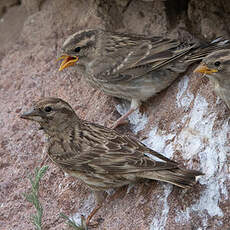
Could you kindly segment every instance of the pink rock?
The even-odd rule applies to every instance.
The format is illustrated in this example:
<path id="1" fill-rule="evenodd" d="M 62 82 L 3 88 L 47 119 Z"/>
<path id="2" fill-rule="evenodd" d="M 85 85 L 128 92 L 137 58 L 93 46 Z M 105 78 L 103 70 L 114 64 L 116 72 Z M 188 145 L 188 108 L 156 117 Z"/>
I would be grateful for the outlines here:
<path id="1" fill-rule="evenodd" d="M 71 69 L 62 72 L 58 72 L 59 63 L 55 61 L 59 53 L 59 49 L 67 36 L 80 29 L 106 26 L 107 29 L 157 35 L 165 34 L 172 30 L 179 31 L 174 24 L 168 22 L 169 12 L 174 12 L 170 17 L 172 19 L 176 9 L 168 9 L 163 1 L 144 2 L 140 1 L 132 1 L 129 5 L 121 4 L 117 1 L 111 1 L 109 6 L 98 3 L 106 1 L 57 1 L 44 1 L 39 11 L 27 17 L 21 31 L 21 38 L 13 40 L 13 45 L 7 46 L 2 55 L 0 66 L 0 109 L 1 113 L 0 126 L 0 154 L 1 158 L 0 167 L 0 223 L 1 229 L 12 229 L 16 230 L 34 229 L 29 216 L 35 212 L 34 207 L 24 199 L 22 193 L 28 191 L 31 186 L 27 176 L 33 173 L 35 167 L 39 167 L 44 156 L 46 140 L 42 131 L 38 131 L 38 125 L 20 120 L 19 114 L 27 109 L 33 101 L 45 96 L 60 97 L 69 102 L 81 118 L 97 123 L 107 125 L 109 120 L 114 120 L 119 116 L 116 110 L 117 101 L 88 86 L 81 76 L 75 76 Z M 129 126 L 141 139 L 148 137 L 142 141 L 155 150 L 179 162 L 187 168 L 200 169 L 206 174 L 195 187 L 188 191 L 184 191 L 168 184 L 157 182 L 149 182 L 145 184 L 138 184 L 131 188 L 123 188 L 114 200 L 104 206 L 94 218 L 102 218 L 98 229 L 126 230 L 165 229 L 189 230 L 196 229 L 228 229 L 230 216 L 229 183 L 229 161 L 230 143 L 229 112 L 223 102 L 214 95 L 209 81 L 192 75 L 189 71 L 186 75 L 176 80 L 173 85 L 150 101 L 146 114 L 142 116 L 138 113 L 131 115 L 131 125 L 120 128 L 124 132 L 130 133 Z M 43 229 L 68 229 L 64 220 L 59 217 L 60 212 L 78 218 L 80 214 L 87 215 L 92 209 L 94 205 L 94 199 L 91 193 L 82 182 L 66 175 L 51 162 L 47 161 L 49 168 L 40 185 L 40 196 L 44 210 Z M 204 13 L 198 9 L 199 17 L 205 20 L 209 16 L 208 12 Z M 211 37 L 214 32 L 211 26 L 202 30 Z M 121 104 L 117 109 L 122 113 L 128 106 Z M 10 35 L 12 27 L 9 20 L 4 28 L 8 28 Z M 179 20 L 185 25 L 185 19 L 178 13 Z M 223 9 L 209 1 L 217 11 Z M 198 6 L 198 1 L 191 1 L 192 6 Z M 222 32 L 227 33 L 227 27 L 221 26 Z M 1 35 L 5 32 L 0 28 Z M 222 11 L 225 19 L 225 11 Z M 11 35 L 8 40 L 12 41 Z"/>

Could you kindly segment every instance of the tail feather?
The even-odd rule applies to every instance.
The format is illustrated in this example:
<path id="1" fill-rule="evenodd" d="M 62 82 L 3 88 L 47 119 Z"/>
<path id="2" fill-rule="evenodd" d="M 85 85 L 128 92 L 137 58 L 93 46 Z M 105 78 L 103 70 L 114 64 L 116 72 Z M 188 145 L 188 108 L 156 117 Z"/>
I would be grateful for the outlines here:
<path id="1" fill-rule="evenodd" d="M 217 38 L 210 43 L 206 44 L 203 44 L 194 48 L 194 49 L 187 57 L 185 61 L 188 62 L 193 62 L 202 60 L 204 57 L 213 52 L 219 50 L 223 49 L 230 48 L 230 40 L 226 40 L 221 37 Z"/>
<path id="2" fill-rule="evenodd" d="M 139 177 L 149 179 L 162 181 L 167 182 L 171 184 L 175 185 L 182 188 L 191 188 L 195 183 L 196 185 L 196 177 L 199 176 L 204 175 L 204 174 L 198 171 L 194 170 L 190 170 L 178 168 L 174 169 L 168 170 L 163 170 L 148 172 L 139 175 Z"/>

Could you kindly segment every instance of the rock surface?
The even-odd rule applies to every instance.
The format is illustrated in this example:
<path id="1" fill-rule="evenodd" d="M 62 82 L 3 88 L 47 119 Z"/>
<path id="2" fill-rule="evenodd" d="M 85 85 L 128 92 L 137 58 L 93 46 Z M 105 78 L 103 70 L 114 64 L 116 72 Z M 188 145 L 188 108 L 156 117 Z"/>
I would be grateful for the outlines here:
<path id="1" fill-rule="evenodd" d="M 229 35 L 229 19 L 230 5 L 229 1 L 188 0 L 164 1 L 119 0 L 105 1 L 101 0 L 91 1 L 62 0 L 29 2 L 24 0 L 22 5 L 14 5 L 19 2 L 12 0 L 13 4 L 5 4 L 6 8 L 0 21 L 0 112 L 1 116 L 0 125 L 1 130 L 0 135 L 0 229 L 19 230 L 34 229 L 29 217 L 36 211 L 24 198 L 22 193 L 28 191 L 31 186 L 27 176 L 32 174 L 35 167 L 39 167 L 45 154 L 45 137 L 36 125 L 19 119 L 19 114 L 28 109 L 32 102 L 44 96 L 58 96 L 69 102 L 81 118 L 94 122 L 107 125 L 107 121 L 118 117 L 117 109 L 122 114 L 129 108 L 125 103 L 119 104 L 113 99 L 89 87 L 81 76 L 74 76 L 71 69 L 59 73 L 56 60 L 61 46 L 66 37 L 79 29 L 100 27 L 112 30 L 146 34 L 150 35 L 193 36 L 211 39 L 221 35 Z M 146 184 L 138 184 L 133 187 L 121 189 L 116 198 L 102 208 L 95 217 L 102 219 L 98 229 L 127 230 L 149 229 L 153 230 L 166 229 L 228 229 L 230 216 L 230 175 L 229 171 L 230 145 L 229 111 L 224 103 L 214 95 L 209 81 L 192 75 L 190 71 L 178 79 L 166 90 L 152 99 L 145 115 L 135 113 L 130 118 L 131 125 L 122 128 L 122 132 L 130 132 L 129 128 L 150 147 L 179 162 L 188 168 L 199 169 L 206 174 L 192 190 L 184 191 L 170 185 L 158 182 L 150 182 Z M 58 216 L 61 211 L 78 220 L 81 214 L 86 215 L 91 211 L 94 205 L 94 199 L 90 191 L 79 181 L 66 175 L 50 161 L 45 162 L 50 167 L 40 186 L 40 196 L 44 211 L 43 229 L 69 229 L 63 220 Z M 19 23 L 15 26 L 15 17 Z"/>

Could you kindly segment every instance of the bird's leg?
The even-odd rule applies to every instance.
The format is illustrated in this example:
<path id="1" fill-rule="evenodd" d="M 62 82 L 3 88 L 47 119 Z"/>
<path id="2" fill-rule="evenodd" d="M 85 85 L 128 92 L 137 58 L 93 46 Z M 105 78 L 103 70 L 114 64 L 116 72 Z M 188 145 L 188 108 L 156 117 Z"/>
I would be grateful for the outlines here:
<path id="1" fill-rule="evenodd" d="M 105 196 L 104 192 L 100 191 L 94 191 L 94 193 L 96 200 L 97 204 L 96 206 L 91 212 L 88 216 L 85 223 L 86 226 L 89 226 L 89 223 L 92 218 L 102 206 L 103 201 L 105 200 Z"/>
<path id="2" fill-rule="evenodd" d="M 124 123 L 125 123 L 125 121 L 128 117 L 128 116 L 134 112 L 140 105 L 140 104 L 139 100 L 133 99 L 132 99 L 130 108 L 128 112 L 123 115 L 116 121 L 115 121 L 111 127 L 113 129 L 114 129 L 120 125 Z"/>
<path id="3" fill-rule="evenodd" d="M 111 128 L 114 129 L 120 125 L 127 123 L 126 121 L 125 121 L 128 116 L 136 110 L 137 109 L 131 109 L 130 107 L 130 109 L 127 113 L 122 116 L 117 120 L 114 122 Z"/>
<path id="4" fill-rule="evenodd" d="M 90 224 L 90 221 L 92 218 L 102 206 L 102 204 L 105 199 L 105 193 L 100 191 L 94 191 L 94 193 L 97 203 L 97 205 L 91 212 L 88 216 L 85 222 L 85 225 L 84 225 L 87 230 L 87 226 L 96 226 L 100 223 Z M 109 196 L 109 201 L 105 203 L 108 203 L 114 199 L 117 194 L 122 192 L 123 191 L 124 193 L 124 189 L 116 191 L 110 198 Z"/>
<path id="5" fill-rule="evenodd" d="M 92 211 L 88 216 L 86 220 L 86 226 L 88 226 L 90 221 L 92 218 L 102 206 L 102 204 L 98 204 Z"/>

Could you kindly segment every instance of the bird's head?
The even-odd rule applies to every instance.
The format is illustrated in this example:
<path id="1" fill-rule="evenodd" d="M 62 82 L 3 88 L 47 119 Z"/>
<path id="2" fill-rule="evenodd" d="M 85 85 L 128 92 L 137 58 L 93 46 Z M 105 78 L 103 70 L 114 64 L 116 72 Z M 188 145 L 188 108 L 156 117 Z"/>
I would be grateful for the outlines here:
<path id="1" fill-rule="evenodd" d="M 57 98 L 45 98 L 40 100 L 35 103 L 34 104 L 30 110 L 24 113 L 20 116 L 21 118 L 34 121 L 39 123 L 40 124 L 42 129 L 51 131 L 52 130 L 58 130 L 60 131 L 72 123 L 75 118 L 78 118 L 73 110 L 69 104 L 61 99 Z"/>
<path id="2" fill-rule="evenodd" d="M 212 53 L 205 57 L 202 62 L 194 71 L 196 73 L 200 73 L 204 75 L 206 75 L 211 79 L 220 83 L 225 81 L 230 78 L 230 49 L 222 49 L 224 50 L 219 50 Z"/>
<path id="3" fill-rule="evenodd" d="M 80 31 L 74 34 L 67 38 L 62 47 L 63 55 L 57 59 L 60 60 L 64 59 L 63 60 L 59 69 L 59 71 L 60 71 L 70 66 L 79 65 L 85 66 L 87 63 L 94 59 L 95 50 L 96 48 L 96 44 L 98 33 L 101 31 L 93 29 L 90 29 L 86 30 Z"/>

